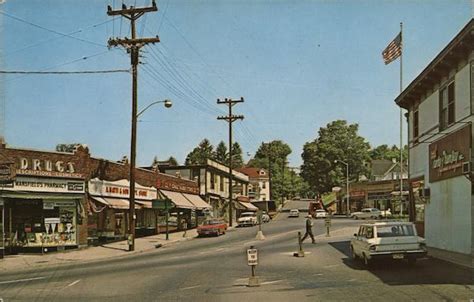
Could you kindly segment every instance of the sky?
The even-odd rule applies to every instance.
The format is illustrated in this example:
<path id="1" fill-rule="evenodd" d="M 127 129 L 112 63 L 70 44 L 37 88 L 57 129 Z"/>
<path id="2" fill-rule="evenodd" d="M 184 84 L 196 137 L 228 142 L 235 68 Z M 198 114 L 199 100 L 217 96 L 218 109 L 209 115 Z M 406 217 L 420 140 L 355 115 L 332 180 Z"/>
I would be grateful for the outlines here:
<path id="1" fill-rule="evenodd" d="M 217 98 L 245 99 L 233 107 L 234 114 L 244 115 L 244 120 L 234 122 L 234 140 L 240 142 L 246 160 L 253 156 L 262 142 L 282 140 L 291 146 L 290 166 L 302 165 L 301 153 L 304 144 L 315 139 L 320 128 L 337 119 L 359 124 L 359 133 L 374 147 L 381 144 L 399 145 L 399 109 L 394 102 L 399 93 L 400 70 L 399 59 L 388 65 L 383 64 L 381 52 L 399 32 L 403 21 L 403 87 L 407 86 L 451 40 L 473 16 L 473 0 L 419 1 L 380 1 L 208 0 L 157 0 L 158 12 L 147 13 L 137 21 L 137 35 L 143 37 L 160 36 L 160 43 L 143 47 L 138 74 L 138 110 L 155 101 L 171 99 L 174 107 L 168 109 L 158 104 L 149 108 L 139 117 L 137 137 L 137 165 L 149 165 L 156 155 L 161 161 L 173 155 L 182 165 L 187 154 L 206 137 L 215 145 L 228 141 L 228 124 L 216 117 L 227 114 L 227 107 L 217 104 Z M 111 73 L 35 75 L 31 74 L 0 74 L 1 122 L 0 130 L 9 146 L 53 151 L 60 143 L 82 143 L 88 145 L 92 156 L 112 160 L 119 160 L 130 153 L 131 95 L 131 74 L 126 72 Z M 108 49 L 107 40 L 112 37 L 130 37 L 130 22 L 124 18 L 107 16 L 107 4 L 118 10 L 123 3 L 140 7 L 151 5 L 151 0 L 28 0 L 0 0 L 0 69 L 4 71 L 105 71 L 130 69 L 130 58 L 126 51 L 119 47 Z"/>

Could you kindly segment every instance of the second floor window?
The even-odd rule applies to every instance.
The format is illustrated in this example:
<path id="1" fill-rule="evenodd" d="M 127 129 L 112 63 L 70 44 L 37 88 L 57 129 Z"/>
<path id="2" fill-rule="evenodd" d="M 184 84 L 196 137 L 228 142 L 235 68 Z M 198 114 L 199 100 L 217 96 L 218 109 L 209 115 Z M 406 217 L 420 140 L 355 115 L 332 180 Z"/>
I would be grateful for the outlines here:
<path id="1" fill-rule="evenodd" d="M 440 130 L 443 130 L 455 122 L 455 96 L 454 89 L 455 87 L 454 82 L 452 82 L 440 90 L 440 115 L 439 120 Z"/>
<path id="2" fill-rule="evenodd" d="M 413 137 L 414 139 L 418 138 L 419 134 L 419 113 L 418 108 L 414 111 L 413 118 Z"/>
<path id="3" fill-rule="evenodd" d="M 215 189 L 215 175 L 214 173 L 210 173 L 210 189 L 213 190 Z"/>

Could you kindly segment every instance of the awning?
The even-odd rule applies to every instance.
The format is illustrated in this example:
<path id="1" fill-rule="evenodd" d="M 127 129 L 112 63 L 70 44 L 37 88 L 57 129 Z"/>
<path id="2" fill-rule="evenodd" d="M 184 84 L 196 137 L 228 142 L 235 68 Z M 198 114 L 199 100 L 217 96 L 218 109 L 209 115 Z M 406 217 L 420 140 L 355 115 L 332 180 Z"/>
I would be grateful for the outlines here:
<path id="1" fill-rule="evenodd" d="M 210 209 L 213 207 L 210 205 L 206 202 L 198 195 L 189 194 L 185 193 L 181 193 L 190 201 L 198 210 L 207 209 L 205 208 Z"/>
<path id="2" fill-rule="evenodd" d="M 113 209 L 121 209 L 125 210 L 130 208 L 129 200 L 127 199 L 113 198 L 107 197 L 91 196 L 92 199 Z M 136 210 L 138 208 L 139 210 L 140 206 L 137 202 L 135 205 Z"/>
<path id="3" fill-rule="evenodd" d="M 135 200 L 135 203 L 139 205 L 143 208 L 151 209 L 152 207 L 152 201 L 144 200 Z"/>
<path id="4" fill-rule="evenodd" d="M 258 208 L 250 203 L 244 202 L 240 202 L 239 200 L 239 204 L 246 208 L 246 210 L 253 211 L 258 211 Z"/>
<path id="5" fill-rule="evenodd" d="M 190 209 L 194 209 L 196 208 L 182 193 L 165 190 L 158 190 L 162 193 L 168 198 L 172 201 L 176 208 Z"/>

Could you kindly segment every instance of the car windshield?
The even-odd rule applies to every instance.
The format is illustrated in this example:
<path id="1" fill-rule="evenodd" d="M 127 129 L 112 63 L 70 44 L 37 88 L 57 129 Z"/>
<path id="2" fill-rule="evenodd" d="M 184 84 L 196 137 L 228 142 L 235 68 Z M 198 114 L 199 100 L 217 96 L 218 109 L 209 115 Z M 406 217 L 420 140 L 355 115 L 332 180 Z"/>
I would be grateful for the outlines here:
<path id="1" fill-rule="evenodd" d="M 214 225 L 219 224 L 221 223 L 217 220 L 207 220 L 209 221 L 204 221 L 203 225 Z"/>
<path id="2" fill-rule="evenodd" d="M 255 215 L 252 213 L 244 213 L 239 217 L 250 217 Z"/>
<path id="3" fill-rule="evenodd" d="M 392 237 L 409 236 L 413 236 L 415 235 L 414 230 L 412 225 L 389 225 L 385 226 L 378 226 L 377 229 L 377 237 Z"/>

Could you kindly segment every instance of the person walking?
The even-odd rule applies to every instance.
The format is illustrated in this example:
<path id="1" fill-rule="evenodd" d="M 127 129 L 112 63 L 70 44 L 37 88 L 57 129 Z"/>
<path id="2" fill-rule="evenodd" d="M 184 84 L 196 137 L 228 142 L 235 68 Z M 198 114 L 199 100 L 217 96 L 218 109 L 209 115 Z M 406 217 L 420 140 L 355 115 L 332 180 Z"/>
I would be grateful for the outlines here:
<path id="1" fill-rule="evenodd" d="M 186 237 L 188 226 L 187 220 L 185 219 L 183 219 L 182 222 L 182 228 L 184 231 L 182 237 Z"/>
<path id="2" fill-rule="evenodd" d="M 302 243 L 308 236 L 312 238 L 312 243 L 314 244 L 316 243 L 315 240 L 312 230 L 313 224 L 312 217 L 311 215 L 307 215 L 306 224 L 306 231 L 301 241 Z"/>

